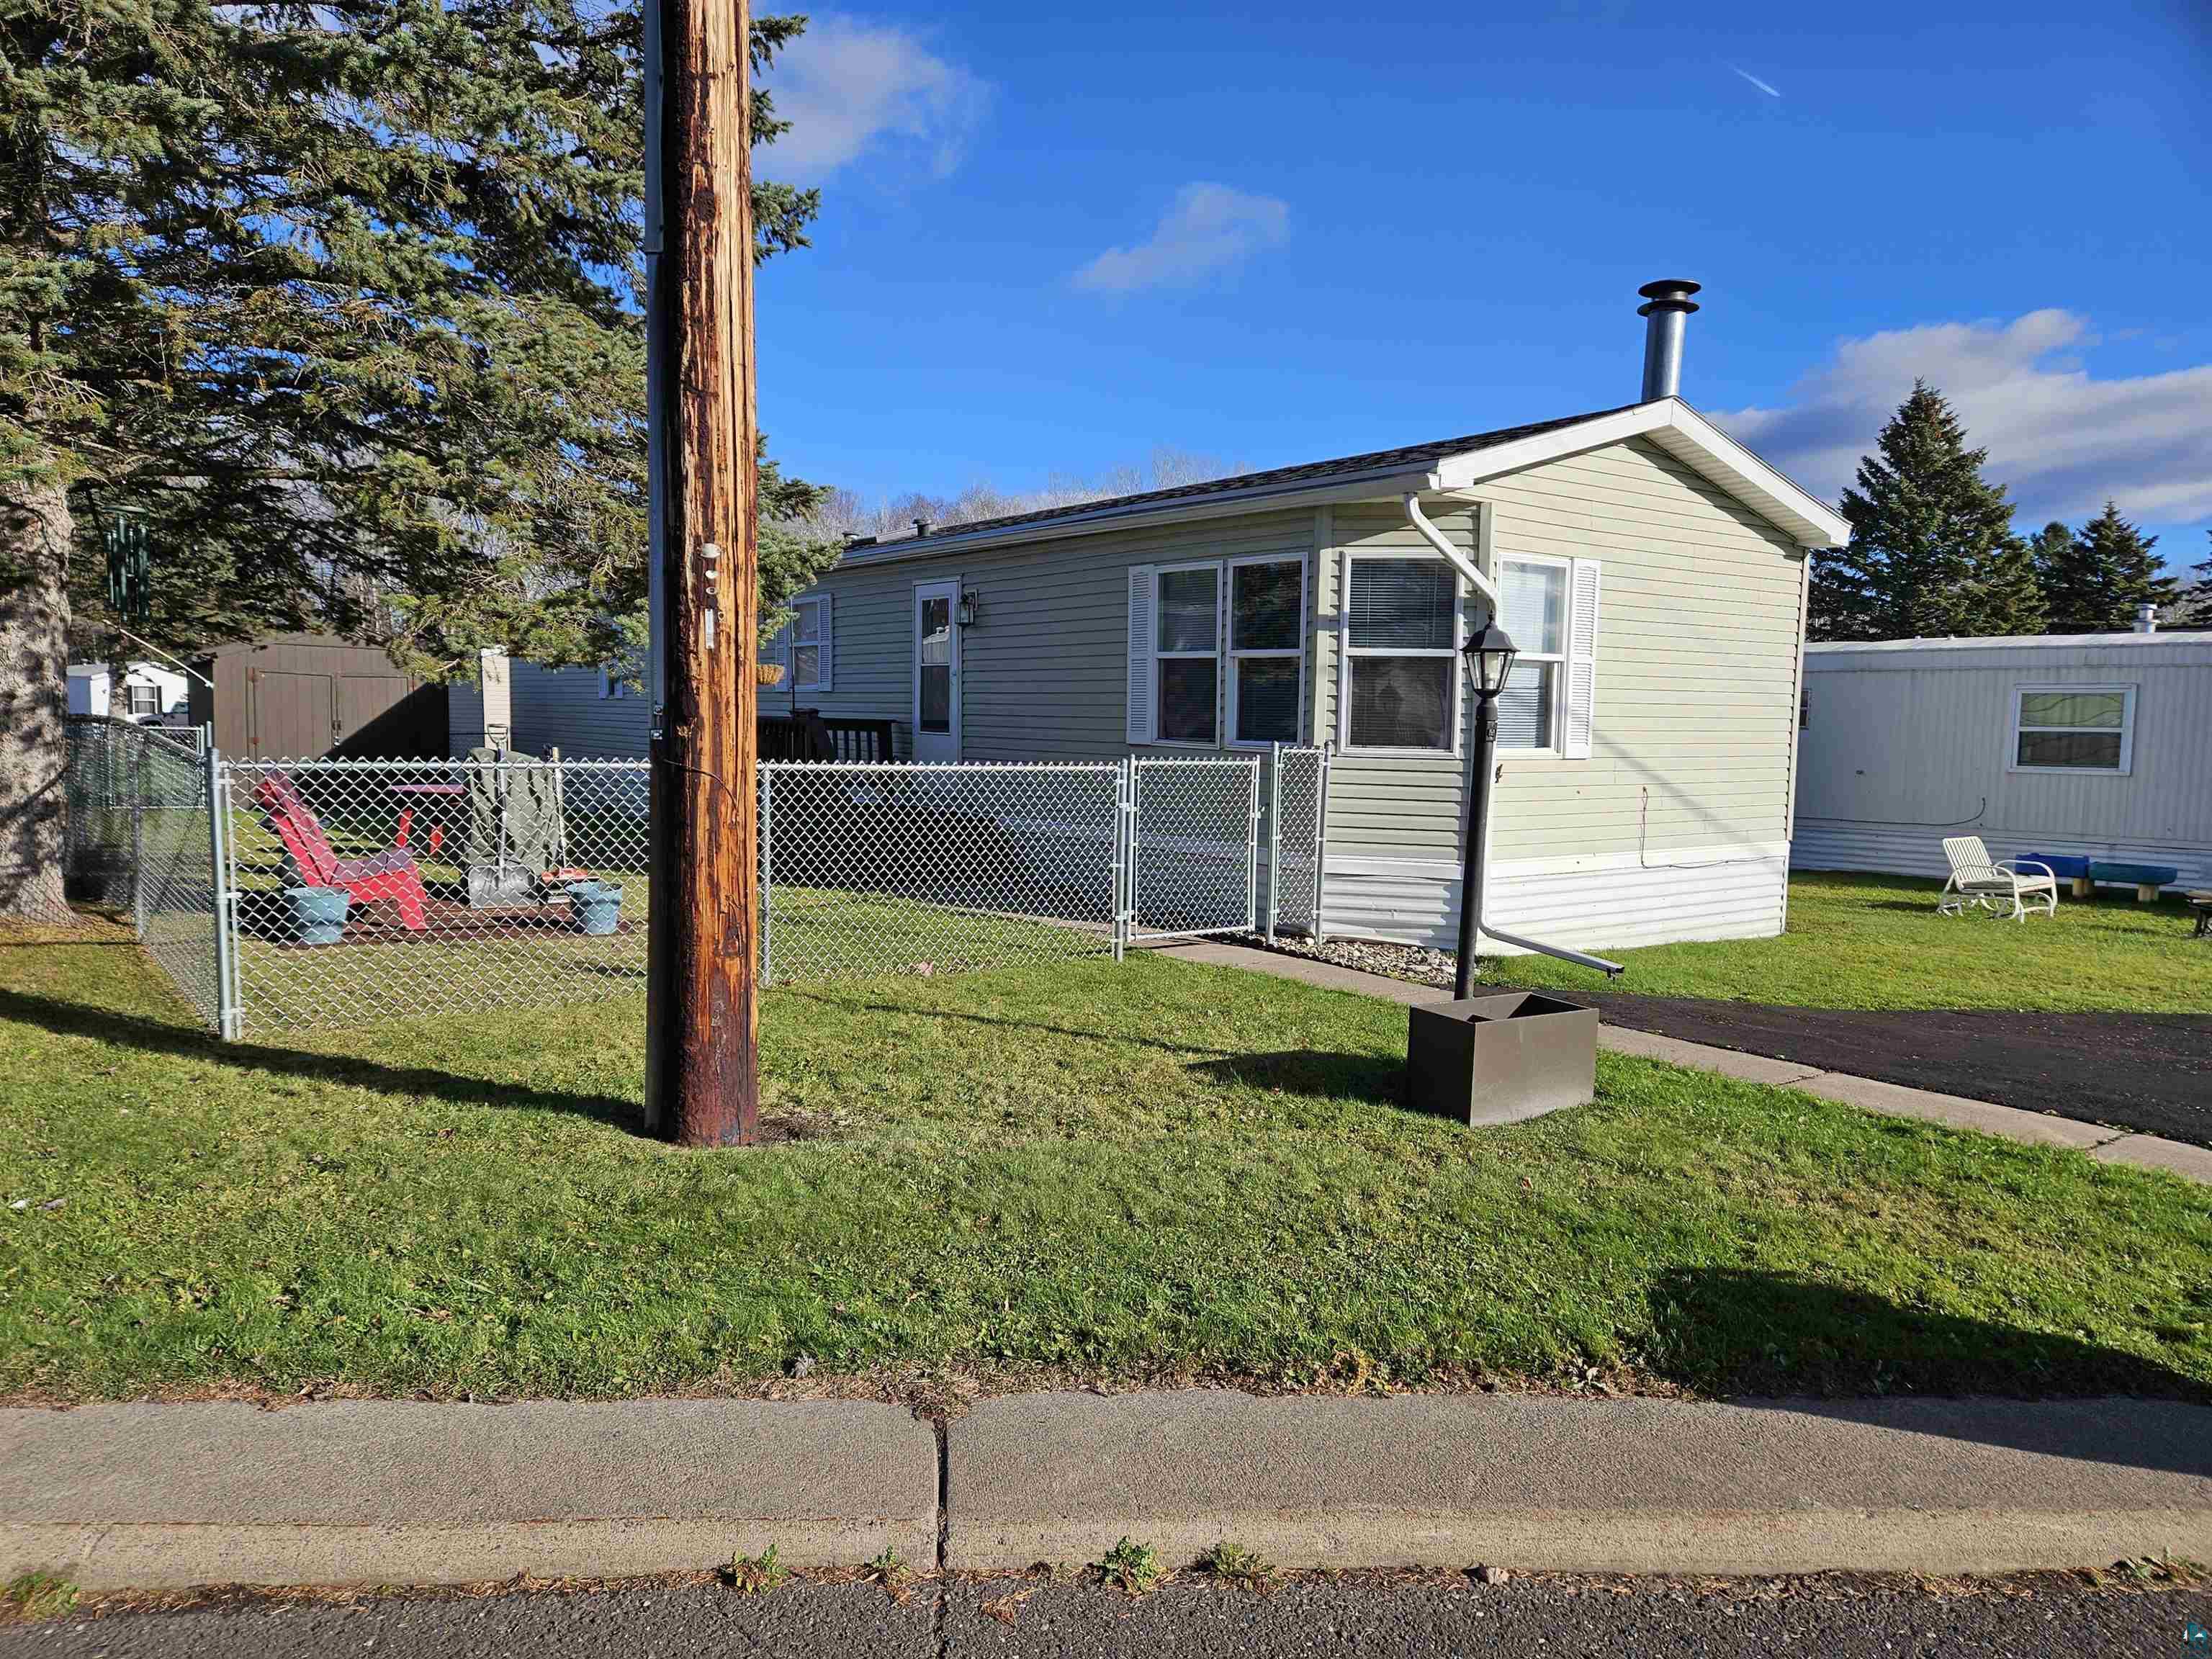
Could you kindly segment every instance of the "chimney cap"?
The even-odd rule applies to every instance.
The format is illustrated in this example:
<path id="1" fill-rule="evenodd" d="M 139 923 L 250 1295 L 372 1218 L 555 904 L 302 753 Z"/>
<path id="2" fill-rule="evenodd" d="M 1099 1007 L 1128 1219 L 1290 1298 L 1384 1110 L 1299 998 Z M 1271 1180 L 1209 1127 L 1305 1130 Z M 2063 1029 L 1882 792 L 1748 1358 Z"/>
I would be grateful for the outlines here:
<path id="1" fill-rule="evenodd" d="M 1656 310 L 1665 309 L 1692 313 L 1701 307 L 1688 297 L 1702 290 L 1702 284 L 1687 279 L 1662 279 L 1643 284 L 1637 292 L 1650 302 L 1638 308 L 1638 314 L 1647 316 Z"/>

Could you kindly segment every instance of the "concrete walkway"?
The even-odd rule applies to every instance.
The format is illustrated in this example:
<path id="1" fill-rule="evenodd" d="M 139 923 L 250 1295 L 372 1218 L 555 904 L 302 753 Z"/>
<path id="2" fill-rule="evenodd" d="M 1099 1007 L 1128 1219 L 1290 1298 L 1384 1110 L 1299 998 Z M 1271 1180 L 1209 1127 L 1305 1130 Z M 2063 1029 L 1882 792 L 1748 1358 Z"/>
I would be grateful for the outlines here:
<path id="1" fill-rule="evenodd" d="M 791 1565 L 860 1564 L 891 1547 L 913 1569 L 988 1570 L 1093 1561 L 1125 1534 L 1180 1566 L 1224 1538 L 1287 1566 L 1498 1565 L 1525 1570 L 1762 1574 L 1858 1568 L 1946 1572 L 2096 1565 L 2152 1552 L 2212 1560 L 2212 1407 L 2132 1399 L 2042 1403 L 1984 1400 L 1721 1404 L 1500 1395 L 1267 1398 L 1205 1389 L 1113 1396 L 1056 1393 L 988 1400 L 938 1434 L 899 1407 L 850 1402 L 325 1403 L 264 1410 L 230 1402 L 0 1411 L 0 1578 L 52 1571 L 88 1590 L 230 1583 L 422 1584 L 532 1576 L 599 1577 L 707 1569 L 770 1546 Z"/>
<path id="2" fill-rule="evenodd" d="M 1938 1093 L 1601 1023 L 1598 1042 L 1603 1048 L 1765 1084 L 1789 1087 L 1884 1115 L 1915 1118 L 2027 1143 L 2077 1148 L 2098 1161 L 2166 1170 L 2199 1182 L 2212 1182 L 2212 1148 L 1951 1095 Z M 1158 946 L 1160 954 L 1182 960 L 1228 966 L 1410 1005 L 1443 1000 L 1447 992 L 1302 956 L 1219 941 L 1206 940 Z"/>

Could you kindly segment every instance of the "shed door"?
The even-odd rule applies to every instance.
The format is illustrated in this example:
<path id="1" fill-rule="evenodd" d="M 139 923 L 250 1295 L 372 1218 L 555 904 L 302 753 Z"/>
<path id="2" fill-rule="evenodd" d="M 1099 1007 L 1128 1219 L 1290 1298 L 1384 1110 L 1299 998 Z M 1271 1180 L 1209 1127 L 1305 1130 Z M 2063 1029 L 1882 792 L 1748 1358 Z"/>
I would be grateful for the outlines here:
<path id="1" fill-rule="evenodd" d="M 409 692 L 404 677 L 346 675 L 337 678 L 335 743 L 345 745 L 351 754 L 380 759 L 416 753 L 419 746 L 407 711 L 401 708 Z"/>
<path id="2" fill-rule="evenodd" d="M 254 758 L 314 758 L 325 755 L 337 742 L 335 696 L 331 676 L 257 669 L 249 674 L 252 720 L 249 740 Z"/>

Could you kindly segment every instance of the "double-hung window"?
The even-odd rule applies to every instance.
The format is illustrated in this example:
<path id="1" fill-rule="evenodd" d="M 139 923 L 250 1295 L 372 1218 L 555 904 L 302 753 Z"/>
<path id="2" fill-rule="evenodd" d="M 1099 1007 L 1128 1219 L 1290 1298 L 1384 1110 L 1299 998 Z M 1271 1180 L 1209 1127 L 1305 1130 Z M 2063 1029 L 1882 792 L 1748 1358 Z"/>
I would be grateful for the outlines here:
<path id="1" fill-rule="evenodd" d="M 2010 769 L 2021 771 L 2100 772 L 2124 775 L 2130 771 L 2136 688 L 2131 685 L 2016 686 Z"/>
<path id="2" fill-rule="evenodd" d="M 827 691 L 831 689 L 831 602 L 828 595 L 794 601 L 793 619 L 776 635 L 768 651 L 768 659 L 786 667 L 785 684 L 793 690 Z"/>
<path id="3" fill-rule="evenodd" d="M 1218 741 L 1220 598 L 1221 571 L 1218 562 L 1161 568 L 1157 571 L 1155 661 L 1157 676 L 1158 739 L 1161 743 L 1212 746 Z"/>
<path id="4" fill-rule="evenodd" d="M 1230 603 L 1228 607 L 1230 742 L 1236 746 L 1298 742 L 1302 727 L 1306 600 L 1303 557 L 1235 559 L 1229 563 Z"/>
<path id="5" fill-rule="evenodd" d="M 1131 742 L 1208 748 L 1297 742 L 1304 727 L 1306 617 L 1305 561 L 1294 554 L 1132 567 L 1129 572 L 1128 737 Z"/>
<path id="6" fill-rule="evenodd" d="M 134 718 L 150 718 L 161 714 L 159 686 L 149 684 L 131 683 L 126 684 L 128 714 Z"/>
<path id="7" fill-rule="evenodd" d="M 1500 560 L 1498 577 L 1502 601 L 1500 623 L 1519 649 L 1507 683 L 1498 699 L 1499 749 L 1559 753 L 1565 701 L 1570 566 L 1567 562 L 1509 557 Z"/>
<path id="8" fill-rule="evenodd" d="M 1347 558 L 1344 619 L 1344 740 L 1349 747 L 1453 752 L 1456 745 L 1460 685 L 1458 578 L 1441 559 L 1354 555 Z"/>

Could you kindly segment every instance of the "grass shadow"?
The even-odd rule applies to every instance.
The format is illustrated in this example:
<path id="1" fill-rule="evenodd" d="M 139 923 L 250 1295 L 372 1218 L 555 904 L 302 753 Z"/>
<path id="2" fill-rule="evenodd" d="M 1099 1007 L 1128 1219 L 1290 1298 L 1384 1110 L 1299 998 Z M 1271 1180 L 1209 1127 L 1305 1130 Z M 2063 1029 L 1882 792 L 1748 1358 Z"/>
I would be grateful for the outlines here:
<path id="1" fill-rule="evenodd" d="M 356 1057 L 285 1048 L 254 1042 L 224 1042 L 206 1032 L 109 1009 L 0 988 L 0 1018 L 19 1021 L 49 1030 L 239 1071 L 259 1072 L 476 1105 L 518 1109 L 571 1113 L 637 1133 L 641 1127 L 641 1108 L 636 1102 L 613 1096 L 544 1090 L 427 1067 L 394 1066 Z"/>
<path id="2" fill-rule="evenodd" d="M 1192 1063 L 1185 1068 L 1190 1074 L 1218 1083 L 1335 1100 L 1357 1099 L 1396 1107 L 1406 1105 L 1406 1067 L 1401 1060 L 1370 1054 L 1301 1049 L 1270 1053 L 1232 1054 Z"/>
<path id="3" fill-rule="evenodd" d="M 1747 1268 L 1680 1268 L 1661 1274 L 1650 1290 L 1655 1371 L 1701 1392 L 1750 1396 L 1813 1394 L 1851 1397 L 1808 1409 L 1887 1420 L 1886 1396 L 1997 1395 L 2018 1397 L 2133 1395 L 2212 1403 L 2212 1387 L 2158 1361 L 2082 1340 L 1903 1305 L 1866 1292 Z M 2135 1431 L 2118 1427 L 2081 1445 L 2027 1444 L 2034 1436 L 2005 1428 L 2005 1443 L 2071 1455 L 2131 1462 L 2154 1453 L 2157 1466 L 2212 1475 L 2212 1439 L 2198 1424 L 2187 1449 L 2135 1444 Z M 1985 1437 L 1971 1412 L 1960 1418 L 1931 1414 L 1929 1431 Z M 2175 1338 L 2202 1342 L 2204 1334 L 2176 1327 Z M 2212 1280 L 2200 1294 L 2212 1298 Z"/>

